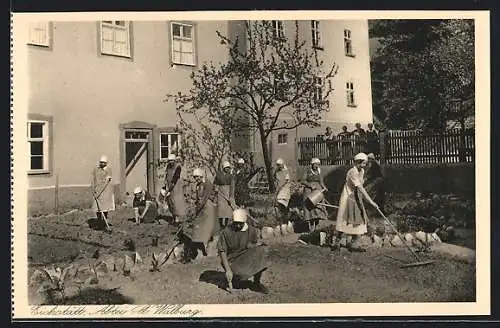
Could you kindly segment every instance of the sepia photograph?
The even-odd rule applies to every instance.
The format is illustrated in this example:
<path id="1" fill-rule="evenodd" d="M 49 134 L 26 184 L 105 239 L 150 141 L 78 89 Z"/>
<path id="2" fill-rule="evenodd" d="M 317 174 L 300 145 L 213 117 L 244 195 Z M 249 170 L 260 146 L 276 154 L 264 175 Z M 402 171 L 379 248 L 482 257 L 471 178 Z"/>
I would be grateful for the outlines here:
<path id="1" fill-rule="evenodd" d="M 203 312 L 203 305 L 281 305 L 296 304 L 352 305 L 351 314 L 376 304 L 389 306 L 384 313 L 411 303 L 421 306 L 403 313 L 437 313 L 432 307 L 449 304 L 448 311 L 489 311 L 489 184 L 489 166 L 489 98 L 489 14 L 386 15 L 289 13 L 177 14 L 113 13 L 14 14 L 13 90 L 14 104 L 14 190 L 13 230 L 16 265 L 12 275 L 21 289 L 14 290 L 27 306 L 21 316 L 213 316 L 213 310 Z M 485 300 L 480 310 L 466 305 L 479 304 L 479 295 Z M 341 312 L 322 308 L 321 316 Z M 478 71 L 478 54 L 487 59 Z M 218 308 L 220 317 L 235 315 Z M 94 306 L 92 311 L 76 306 Z"/>

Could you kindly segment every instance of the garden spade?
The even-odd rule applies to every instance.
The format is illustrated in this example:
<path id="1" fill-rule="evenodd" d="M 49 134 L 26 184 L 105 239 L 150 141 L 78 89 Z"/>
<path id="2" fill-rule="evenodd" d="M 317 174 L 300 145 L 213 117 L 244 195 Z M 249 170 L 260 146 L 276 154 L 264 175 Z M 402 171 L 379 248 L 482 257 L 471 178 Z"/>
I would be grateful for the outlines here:
<path id="1" fill-rule="evenodd" d="M 92 192 L 93 197 L 96 202 L 97 210 L 100 215 L 102 219 L 105 223 L 106 227 L 106 232 L 109 234 L 111 234 L 111 229 L 103 212 L 101 211 L 98 199 L 97 199 L 100 195 L 100 194 L 96 196 L 94 192 Z"/>
<path id="2" fill-rule="evenodd" d="M 377 205 L 377 210 L 379 213 L 384 219 L 393 229 L 397 234 L 403 243 L 405 245 L 415 258 L 417 262 L 407 263 L 400 266 L 402 268 L 414 267 L 426 265 L 433 263 L 435 261 L 431 260 L 423 261 L 411 247 L 407 244 L 405 239 L 390 220 L 384 215 L 378 206 Z"/>

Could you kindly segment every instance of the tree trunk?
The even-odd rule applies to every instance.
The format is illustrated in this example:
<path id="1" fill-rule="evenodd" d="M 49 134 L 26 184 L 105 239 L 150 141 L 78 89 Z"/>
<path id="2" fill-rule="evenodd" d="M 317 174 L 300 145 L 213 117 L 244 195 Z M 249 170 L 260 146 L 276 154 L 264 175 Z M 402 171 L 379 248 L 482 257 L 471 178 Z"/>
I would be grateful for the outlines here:
<path id="1" fill-rule="evenodd" d="M 272 162 L 271 160 L 267 142 L 267 138 L 263 129 L 259 129 L 260 135 L 261 144 L 263 156 L 266 172 L 268 183 L 270 193 L 275 191 L 275 189 L 273 171 L 272 166 Z"/>

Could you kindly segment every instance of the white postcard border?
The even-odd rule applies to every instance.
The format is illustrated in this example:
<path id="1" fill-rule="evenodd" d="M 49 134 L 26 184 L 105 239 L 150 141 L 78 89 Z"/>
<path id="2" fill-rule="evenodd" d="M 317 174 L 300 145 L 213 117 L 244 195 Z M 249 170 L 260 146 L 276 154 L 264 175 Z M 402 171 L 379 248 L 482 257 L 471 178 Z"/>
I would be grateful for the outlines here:
<path id="1" fill-rule="evenodd" d="M 490 24 L 488 11 L 269 11 L 199 12 L 140 12 L 54 13 L 12 13 L 12 87 L 13 99 L 11 111 L 12 159 L 11 173 L 13 178 L 12 193 L 12 243 L 13 247 L 12 278 L 12 315 L 14 319 L 82 318 L 105 318 L 190 317 L 186 313 L 198 311 L 195 317 L 262 317 L 369 316 L 472 315 L 490 315 L 490 122 Z M 142 20 L 160 20 L 183 19 L 195 20 L 272 19 L 347 19 L 448 18 L 464 18 L 475 19 L 476 109 L 476 211 L 476 266 L 476 302 L 464 303 L 377 303 L 361 304 L 357 303 L 307 304 L 288 304 L 202 305 L 152 305 L 149 309 L 140 311 L 138 305 L 95 306 L 62 306 L 49 306 L 37 307 L 28 305 L 27 278 L 27 193 L 28 189 L 25 132 L 28 98 L 27 52 L 26 45 L 27 35 L 26 22 L 39 19 L 43 16 L 43 20 L 60 21 L 95 21 L 109 19 Z"/>

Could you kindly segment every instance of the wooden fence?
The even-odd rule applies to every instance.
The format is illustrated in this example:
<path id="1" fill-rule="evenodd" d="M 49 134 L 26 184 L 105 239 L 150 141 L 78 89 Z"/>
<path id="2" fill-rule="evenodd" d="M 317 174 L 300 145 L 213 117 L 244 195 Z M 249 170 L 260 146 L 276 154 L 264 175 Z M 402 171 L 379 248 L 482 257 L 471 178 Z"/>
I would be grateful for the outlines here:
<path id="1" fill-rule="evenodd" d="M 390 131 L 380 134 L 378 140 L 370 141 L 354 136 L 341 139 L 336 137 L 326 141 L 315 137 L 301 138 L 298 143 L 299 157 L 299 165 L 308 165 L 313 157 L 319 158 L 323 165 L 350 165 L 355 154 L 363 152 L 376 154 L 382 164 L 425 164 L 458 163 L 473 163 L 475 159 L 475 130 L 462 131 L 458 129 L 439 133 L 431 134 L 420 131 Z"/>

